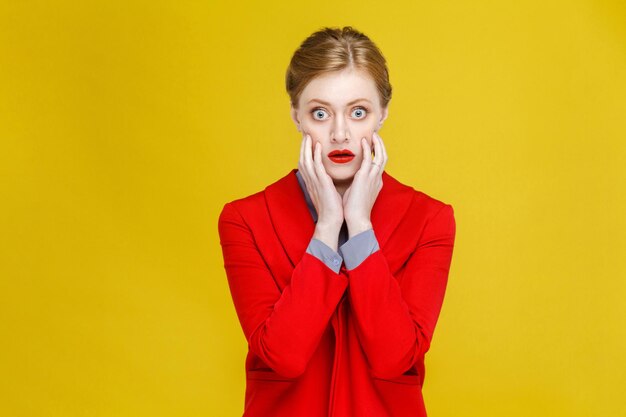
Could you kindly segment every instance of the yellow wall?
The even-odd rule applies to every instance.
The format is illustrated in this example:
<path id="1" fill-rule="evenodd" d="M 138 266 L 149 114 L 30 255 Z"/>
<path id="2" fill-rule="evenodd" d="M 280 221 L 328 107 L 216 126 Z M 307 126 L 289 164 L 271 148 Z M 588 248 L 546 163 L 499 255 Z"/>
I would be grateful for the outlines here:
<path id="1" fill-rule="evenodd" d="M 396 178 L 456 207 L 457 239 L 445 303 L 426 364 L 425 400 L 430 416 L 448 416 L 617 416 L 626 414 L 626 168 L 626 7 L 622 1 L 375 1 L 249 2 L 208 0 L 203 2 L 113 1 L 89 2 L 0 2 L 0 362 L 0 416 L 240 416 L 243 408 L 245 342 L 230 298 L 217 233 L 217 217 L 224 202 L 256 192 L 297 166 L 300 138 L 289 116 L 283 77 L 290 55 L 307 35 L 323 26 L 352 25 L 371 36 L 387 56 L 394 90 L 389 118 L 381 131 L 389 156 L 387 171 Z"/>

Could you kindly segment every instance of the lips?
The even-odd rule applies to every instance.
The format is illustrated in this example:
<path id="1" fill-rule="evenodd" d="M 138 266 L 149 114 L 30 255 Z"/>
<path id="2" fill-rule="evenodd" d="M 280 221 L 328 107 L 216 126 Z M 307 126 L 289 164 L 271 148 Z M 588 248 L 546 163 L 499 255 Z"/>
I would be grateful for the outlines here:
<path id="1" fill-rule="evenodd" d="M 328 155 L 329 157 L 334 156 L 350 156 L 354 157 L 354 155 L 351 151 L 347 149 L 342 149 L 344 150 L 335 150 L 331 151 Z"/>
<path id="2" fill-rule="evenodd" d="M 346 149 L 342 149 L 340 150 L 334 150 L 329 153 L 328 154 L 329 159 L 332 161 L 336 163 L 345 163 L 349 162 L 354 159 L 355 156 L 350 150 Z"/>

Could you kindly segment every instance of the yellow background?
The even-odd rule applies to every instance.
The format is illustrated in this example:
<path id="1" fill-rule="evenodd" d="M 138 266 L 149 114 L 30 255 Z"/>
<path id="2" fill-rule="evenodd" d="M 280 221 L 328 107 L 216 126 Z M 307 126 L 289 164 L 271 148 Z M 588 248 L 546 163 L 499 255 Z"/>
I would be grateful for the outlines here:
<path id="1" fill-rule="evenodd" d="M 626 56 L 626 7 L 622 1 L 377 1 L 245 2 L 211 1 L 1 1 L 0 6 L 0 368 L 0 416 L 240 416 L 243 410 L 245 341 L 229 294 L 217 232 L 217 217 L 224 203 L 260 190 L 297 166 L 300 137 L 290 117 L 283 76 L 291 55 L 304 38 L 321 27 L 351 25 L 365 32 L 379 45 L 388 60 L 394 90 L 389 117 L 381 131 L 389 156 L 387 171 L 401 181 L 455 206 L 457 238 L 445 303 L 426 362 L 425 401 L 430 416 L 626 416 Z"/>

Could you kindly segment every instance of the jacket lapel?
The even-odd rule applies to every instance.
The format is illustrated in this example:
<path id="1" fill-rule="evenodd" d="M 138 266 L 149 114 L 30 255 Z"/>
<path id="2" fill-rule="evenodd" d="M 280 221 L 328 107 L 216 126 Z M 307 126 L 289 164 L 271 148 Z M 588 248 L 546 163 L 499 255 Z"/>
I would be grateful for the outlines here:
<path id="1" fill-rule="evenodd" d="M 315 229 L 315 224 L 307 206 L 304 194 L 298 182 L 296 175 L 296 169 L 292 169 L 287 175 L 265 188 L 265 195 L 269 213 L 275 231 L 293 266 L 297 264 L 304 254 Z"/>
<path id="2" fill-rule="evenodd" d="M 307 206 L 304 194 L 298 182 L 296 175 L 297 169 L 294 168 L 286 175 L 277 181 L 267 186 L 264 191 L 270 217 L 275 230 L 293 266 L 299 262 L 304 254 L 315 229 L 315 224 Z M 382 176 L 383 186 L 373 206 L 370 218 L 374 232 L 380 247 L 383 252 L 391 235 L 409 208 L 414 189 L 401 183 L 384 171 Z"/>

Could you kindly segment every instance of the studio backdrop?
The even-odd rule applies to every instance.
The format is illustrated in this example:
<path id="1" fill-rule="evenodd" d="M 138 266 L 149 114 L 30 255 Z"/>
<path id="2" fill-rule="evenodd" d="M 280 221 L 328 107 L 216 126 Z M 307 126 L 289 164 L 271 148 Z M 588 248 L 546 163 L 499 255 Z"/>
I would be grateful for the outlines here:
<path id="1" fill-rule="evenodd" d="M 257 192 L 298 166 L 300 135 L 290 117 L 284 78 L 290 56 L 308 34 L 325 26 L 351 25 L 371 37 L 386 55 L 393 91 L 388 118 L 380 132 L 389 153 L 386 170 L 400 181 L 454 206 L 457 226 L 456 243 L 442 312 L 426 359 L 427 373 L 423 391 L 428 412 L 432 417 L 615 416 L 626 414 L 626 302 L 626 6 L 619 0 L 468 1 L 248 2 L 212 1 L 4 1 L 0 3 L 0 387 L 0 416 L 37 416 L 240 416 L 243 410 L 246 342 L 231 301 L 217 231 L 217 217 L 225 202 Z"/>

